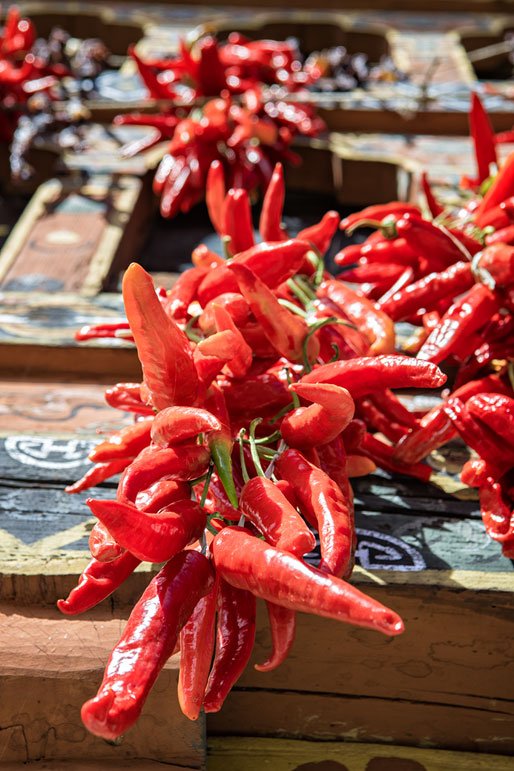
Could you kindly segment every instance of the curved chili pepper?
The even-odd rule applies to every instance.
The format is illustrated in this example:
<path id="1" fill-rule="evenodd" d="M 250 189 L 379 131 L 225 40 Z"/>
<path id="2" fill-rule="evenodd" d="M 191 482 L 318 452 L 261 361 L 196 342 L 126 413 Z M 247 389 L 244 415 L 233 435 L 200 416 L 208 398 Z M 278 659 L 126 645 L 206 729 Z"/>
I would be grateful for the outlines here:
<path id="1" fill-rule="evenodd" d="M 391 319 L 373 303 L 358 295 L 338 280 L 323 281 L 317 292 L 318 297 L 322 298 L 327 297 L 343 310 L 346 316 L 369 338 L 371 345 L 372 354 L 393 353 L 395 344 L 395 334 L 394 325 Z"/>
<path id="2" fill-rule="evenodd" d="M 233 358 L 229 360 L 225 366 L 228 373 L 231 377 L 238 378 L 244 377 L 248 371 L 252 363 L 253 356 L 251 347 L 248 345 L 230 314 L 223 306 L 213 303 L 212 309 L 217 330 L 220 332 L 229 330 L 238 337 L 238 342 L 236 352 Z"/>
<path id="3" fill-rule="evenodd" d="M 385 415 L 378 406 L 374 404 L 371 397 L 362 397 L 357 400 L 356 406 L 358 415 L 364 419 L 368 426 L 381 433 L 393 442 L 396 443 L 403 437 L 410 433 L 410 429 L 395 422 Z"/>
<path id="4" fill-rule="evenodd" d="M 511 540 L 514 536 L 514 514 L 505 503 L 502 498 L 501 487 L 499 483 L 493 483 L 493 480 L 489 478 L 479 489 L 479 496 L 481 512 L 486 531 L 491 538 L 500 542 L 505 542 Z"/>
<path id="5" fill-rule="evenodd" d="M 209 675 L 215 643 L 215 622 L 219 580 L 216 580 L 214 587 L 211 592 L 199 600 L 189 619 L 180 632 L 180 666 L 178 686 L 178 697 L 181 710 L 190 720 L 196 720 L 199 716 L 202 706 L 205 690 Z"/>
<path id="6" fill-rule="evenodd" d="M 176 406 L 166 408 L 156 415 L 152 422 L 151 433 L 152 441 L 162 447 L 167 447 L 181 443 L 186 440 L 195 437 L 200 433 L 208 432 L 214 430 L 221 430 L 222 426 L 219 420 L 207 410 L 198 408 Z"/>
<path id="7" fill-rule="evenodd" d="M 123 285 L 123 295 L 127 317 L 136 343 L 146 385 L 150 394 L 153 406 L 159 410 L 177 403 L 187 405 L 194 403 L 197 397 L 199 384 L 188 339 L 184 333 L 170 318 L 165 312 L 156 295 L 152 279 L 140 265 L 132 263 L 124 274 Z"/>
<path id="8" fill-rule="evenodd" d="M 322 255 L 327 252 L 333 237 L 338 227 L 340 220 L 340 216 L 337 211 L 331 210 L 324 214 L 320 222 L 301 230 L 298 234 L 296 238 L 307 241 Z"/>
<path id="9" fill-rule="evenodd" d="M 135 61 L 139 74 L 149 92 L 150 97 L 159 100 L 166 100 L 173 99 L 176 93 L 167 85 L 161 82 L 151 68 L 136 53 L 134 45 L 130 45 L 127 52 L 130 57 Z"/>
<path id="10" fill-rule="evenodd" d="M 201 383 L 204 387 L 208 387 L 217 376 L 223 369 L 227 363 L 231 361 L 236 356 L 240 342 L 237 335 L 230 330 L 219 333 L 216 333 L 200 341 L 194 350 L 193 359 L 196 372 Z"/>
<path id="11" fill-rule="evenodd" d="M 474 280 L 470 262 L 458 261 L 442 272 L 432 273 L 413 283 L 396 293 L 386 302 L 379 302 L 381 309 L 395 321 L 406 319 L 421 308 L 428 310 L 433 309 L 441 298 L 448 296 L 455 297 L 473 286 Z"/>
<path id="12" fill-rule="evenodd" d="M 481 420 L 512 447 L 514 447 L 514 399 L 504 395 L 496 394 L 483 393 L 470 398 L 466 405 L 469 412 L 477 418 Z"/>
<path id="13" fill-rule="evenodd" d="M 372 357 L 358 357 L 343 361 L 338 361 L 320 366 L 302 377 L 300 383 L 331 383 L 346 388 L 351 394 L 354 399 L 369 393 L 387 388 L 434 388 L 444 385 L 447 376 L 441 372 L 438 367 L 430 362 L 418 360 L 399 355 L 384 355 Z"/>
<path id="14" fill-rule="evenodd" d="M 323 471 L 308 461 L 298 450 L 289 449 L 280 455 L 275 466 L 278 475 L 290 482 L 300 503 L 317 523 L 320 536 L 321 557 L 320 570 L 341 577 L 350 566 L 350 573 L 354 529 L 351 508 L 339 486 Z"/>
<path id="15" fill-rule="evenodd" d="M 313 550 L 316 544 L 315 537 L 305 524 L 297 512 L 271 480 L 259 476 L 251 479 L 244 486 L 241 493 L 239 503 L 241 510 L 265 537 L 267 541 L 278 548 L 296 555 L 301 556 Z"/>
<path id="16" fill-rule="evenodd" d="M 151 437 L 150 435 L 153 419 L 139 421 L 113 434 L 105 441 L 96 446 L 90 453 L 88 457 L 93 462 L 104 462 L 114 460 L 120 458 L 135 457 L 142 449 L 150 444 Z"/>
<path id="17" fill-rule="evenodd" d="M 266 672 L 272 671 L 282 664 L 287 657 L 291 649 L 294 640 L 296 628 L 296 611 L 289 609 L 268 601 L 266 601 L 272 641 L 272 651 L 268 659 L 261 665 L 255 663 L 254 667 L 257 671 Z"/>
<path id="18" fill-rule="evenodd" d="M 482 459 L 471 459 L 465 463 L 461 471 L 460 479 L 463 483 L 471 487 L 480 487 L 488 482 L 492 482 L 496 481 L 503 475 L 505 470 Z"/>
<path id="19" fill-rule="evenodd" d="M 222 530 L 215 538 L 212 545 L 213 558 L 216 569 L 223 578 L 236 588 L 248 590 L 257 596 L 292 610 L 310 613 L 363 627 L 374 629 L 388 635 L 400 634 L 403 630 L 403 623 L 398 615 L 370 597 L 364 594 L 348 583 L 309 566 L 293 555 L 282 551 L 254 537 L 242 528 L 232 526 Z"/>
<path id="20" fill-rule="evenodd" d="M 421 184 L 425 197 L 426 202 L 429 210 L 433 218 L 435 218 L 441 214 L 444 210 L 444 207 L 439 204 L 436 199 L 431 188 L 430 184 L 428 180 L 427 174 L 424 170 L 421 174 Z"/>
<path id="21" fill-rule="evenodd" d="M 218 603 L 218 615 L 216 639 L 216 650 L 214 660 L 206 689 L 203 706 L 206 713 L 219 711 L 229 692 L 246 667 L 254 645 L 255 633 L 256 601 L 254 595 L 242 588 L 235 587 L 221 578 L 219 586 Z"/>
<path id="22" fill-rule="evenodd" d="M 281 305 L 271 290 L 245 265 L 231 263 L 228 267 L 229 271 L 234 275 L 241 292 L 249 304 L 250 308 L 270 342 L 280 353 L 291 361 L 298 361 L 303 359 L 303 342 L 309 332 L 305 320 L 295 315 Z M 319 351 L 319 344 L 315 337 L 310 337 L 307 348 L 307 354 L 311 362 L 315 360 Z"/>
<path id="23" fill-rule="evenodd" d="M 80 576 L 77 586 L 73 588 L 66 600 L 58 600 L 57 605 L 62 612 L 68 615 L 73 615 L 81 613 L 93 607 L 109 596 L 113 592 L 130 576 L 141 561 L 128 551 L 124 551 L 117 559 L 109 562 L 102 562 L 94 558 L 89 563 Z"/>
<path id="24" fill-rule="evenodd" d="M 512 194 L 504 200 L 490 209 L 481 216 L 481 224 L 480 226 L 482 229 L 492 227 L 496 230 L 507 227 L 513 223 L 514 219 L 514 196 Z"/>
<path id="25" fill-rule="evenodd" d="M 221 161 L 215 159 L 210 165 L 206 180 L 206 190 L 205 195 L 207 208 L 211 222 L 215 230 L 220 234 L 223 232 L 223 204 L 225 197 L 225 184 L 223 167 Z"/>
<path id="26" fill-rule="evenodd" d="M 487 114 L 477 93 L 472 90 L 471 97 L 471 106 L 469 114 L 470 130 L 471 138 L 473 142 L 478 174 L 477 179 L 477 184 L 480 185 L 491 175 L 491 166 L 497 167 L 497 161 L 496 146 L 494 132 Z"/>
<path id="27" fill-rule="evenodd" d="M 222 220 L 222 235 L 230 239 L 228 247 L 232 256 L 243 253 L 252 248 L 255 244 L 251 214 L 250 204 L 247 191 L 243 189 L 230 189 L 226 195 L 223 207 Z"/>
<path id="28" fill-rule="evenodd" d="M 370 397 L 371 401 L 391 420 L 396 422 L 401 426 L 405 426 L 409 428 L 415 429 L 419 428 L 420 422 L 418 418 L 404 406 L 398 398 L 388 387 L 382 390 L 374 392 Z"/>
<path id="29" fill-rule="evenodd" d="M 476 265 L 479 271 L 484 270 L 493 278 L 495 283 L 501 285 L 506 285 L 514 283 L 514 247 L 504 243 L 498 243 L 485 248 L 478 257 Z"/>
<path id="30" fill-rule="evenodd" d="M 259 231 L 263 241 L 285 241 L 289 237 L 286 230 L 282 224 L 282 219 L 285 191 L 283 175 L 283 168 L 281 163 L 276 163 L 272 176 L 265 193 L 262 205 L 259 226 Z"/>
<path id="31" fill-rule="evenodd" d="M 125 548 L 119 544 L 117 542 L 104 524 L 100 522 L 96 522 L 91 531 L 89 538 L 89 545 L 92 557 L 101 562 L 110 562 L 118 558 L 125 552 Z"/>
<path id="32" fill-rule="evenodd" d="M 119 383 L 105 390 L 105 399 L 109 406 L 126 411 L 144 415 L 153 415 L 154 411 L 152 407 L 143 402 L 140 395 L 141 383 Z"/>
<path id="33" fill-rule="evenodd" d="M 148 488 L 144 490 L 139 491 L 136 497 L 135 502 L 136 507 L 142 511 L 156 513 L 176 501 L 187 499 L 190 494 L 190 485 L 186 482 L 179 482 L 174 480 L 160 479 Z"/>
<path id="34" fill-rule="evenodd" d="M 393 201 L 388 203 L 369 206 L 357 212 L 353 213 L 341 221 L 340 228 L 344 230 L 353 229 L 359 224 L 364 221 L 381 221 L 385 218 L 392 215 L 402 215 L 407 213 L 411 213 L 420 217 L 421 213 L 420 208 L 416 205 L 400 201 Z"/>
<path id="35" fill-rule="evenodd" d="M 214 310 L 214 306 L 223 308 L 229 315 L 239 329 L 246 321 L 250 312 L 248 304 L 244 297 L 240 293 L 232 292 L 227 292 L 208 302 L 198 320 L 198 325 L 204 334 L 209 335 L 214 333 L 217 329 Z"/>
<path id="36" fill-rule="evenodd" d="M 444 227 L 422 219 L 416 216 L 407 214 L 394 223 L 394 232 L 397 237 L 403 237 L 411 248 L 419 255 L 426 257 L 430 264 L 441 263 L 444 267 L 468 257 L 467 252 L 461 242 L 454 239 Z"/>
<path id="37" fill-rule="evenodd" d="M 196 502 L 189 500 L 176 501 L 156 514 L 142 511 L 132 505 L 113 500 L 103 500 L 87 499 L 87 503 L 92 512 L 108 529 L 117 542 L 141 560 L 156 563 L 164 562 L 201 537 L 206 525 L 206 513 Z"/>
<path id="38" fill-rule="evenodd" d="M 474 417 L 460 399 L 456 397 L 451 397 L 443 408 L 455 428 L 467 444 L 479 454 L 483 459 L 492 464 L 508 469 L 514 466 L 514 448 L 506 442 L 486 425 Z"/>
<path id="39" fill-rule="evenodd" d="M 369 458 L 364 456 L 352 454 L 347 454 L 347 476 L 350 478 L 365 476 L 372 473 L 376 470 L 376 464 Z"/>
<path id="40" fill-rule="evenodd" d="M 323 445 L 318 448 L 319 464 L 322 470 L 339 486 L 347 502 L 349 512 L 351 520 L 352 534 L 352 539 L 350 560 L 345 577 L 349 578 L 354 567 L 357 539 L 354 520 L 354 500 L 353 491 L 349 481 L 350 471 L 348 465 L 348 457 L 343 437 L 345 432 L 344 432 L 329 443 Z M 361 461 L 359 469 L 363 466 Z"/>
<path id="41" fill-rule="evenodd" d="M 338 265 L 342 267 L 350 266 L 358 263 L 362 255 L 362 244 L 350 244 L 338 252 L 334 257 L 334 262 Z M 382 237 L 380 233 L 381 239 Z"/>
<path id="42" fill-rule="evenodd" d="M 188 309 L 190 305 L 196 297 L 197 290 L 203 279 L 209 271 L 209 266 L 189 268 L 181 274 L 168 294 L 164 302 L 164 309 L 172 319 L 178 319 L 183 320 L 188 317 Z"/>
<path id="43" fill-rule="evenodd" d="M 114 739 L 130 727 L 138 718 L 148 694 L 160 671 L 173 651 L 180 631 L 190 616 L 198 601 L 212 589 L 214 578 L 210 562 L 198 552 L 188 551 L 177 555 L 167 563 L 150 583 L 131 613 L 123 634 L 111 655 L 97 696 L 84 704 L 81 711 L 82 720 L 90 732 L 107 739 Z"/>
<path id="44" fill-rule="evenodd" d="M 487 247 L 498 244 L 506 244 L 510 246 L 514 246 L 514 225 L 511 224 L 502 228 L 492 233 L 485 236 L 485 243 Z"/>
<path id="45" fill-rule="evenodd" d="M 197 267 L 206 267 L 212 269 L 225 263 L 225 259 L 209 249 L 205 244 L 200 244 L 191 252 L 191 262 Z"/>
<path id="46" fill-rule="evenodd" d="M 296 239 L 292 239 L 278 243 L 261 243 L 236 256 L 230 261 L 230 265 L 243 264 L 259 277 L 268 287 L 273 288 L 297 273 L 303 262 L 304 255 L 310 248 L 309 243 Z M 239 291 L 237 281 L 228 268 L 228 264 L 219 267 L 212 271 L 204 279 L 199 289 L 198 296 L 200 302 L 203 307 L 212 299 L 223 293 Z"/>
<path id="47" fill-rule="evenodd" d="M 514 194 L 514 153 L 511 153 L 508 157 L 496 176 L 494 181 L 484 196 L 474 213 L 474 218 L 475 222 L 479 228 L 484 228 L 487 221 L 485 216 L 493 207 L 497 206 Z"/>
<path id="48" fill-rule="evenodd" d="M 501 306 L 501 298 L 484 284 L 475 284 L 467 293 L 453 304 L 427 339 L 418 353 L 418 359 L 438 363 L 448 357 L 470 335 L 482 327 Z"/>
<path id="49" fill-rule="evenodd" d="M 346 389 L 334 385 L 323 383 L 299 383 L 290 385 L 290 389 L 302 398 L 315 403 L 307 407 L 301 407 L 287 414 L 283 419 L 280 425 L 280 430 L 285 441 L 288 445 L 299 449 L 313 447 L 329 443 L 341 433 L 353 417 L 355 407 L 352 397 Z"/>
<path id="50" fill-rule="evenodd" d="M 134 503 L 139 492 L 148 488 L 163 477 L 169 479 L 181 481 L 193 480 L 206 471 L 209 461 L 209 451 L 204 446 L 193 444 L 185 444 L 177 447 L 171 448 L 145 450 L 127 467 L 119 481 L 117 499 L 123 503 Z"/>
<path id="51" fill-rule="evenodd" d="M 106 462 L 98 463 L 88 470 L 84 476 L 71 485 L 65 487 L 65 492 L 71 494 L 77 493 L 99 484 L 109 478 L 123 471 L 130 465 L 134 457 L 128 457 Z"/>
<path id="52" fill-rule="evenodd" d="M 373 461 L 377 466 L 390 472 L 403 474 L 408 476 L 412 476 L 428 483 L 433 472 L 432 468 L 426 464 L 421 462 L 415 463 L 405 463 L 395 459 L 394 448 L 368 433 L 365 437 L 361 446 L 359 452 Z"/>
<path id="53" fill-rule="evenodd" d="M 372 242 L 368 241 L 361 246 L 361 260 L 368 262 L 377 262 L 382 264 L 389 263 L 411 265 L 419 263 L 419 255 L 415 249 L 410 245 L 404 237 L 397 237 L 397 238 L 377 240 Z"/>

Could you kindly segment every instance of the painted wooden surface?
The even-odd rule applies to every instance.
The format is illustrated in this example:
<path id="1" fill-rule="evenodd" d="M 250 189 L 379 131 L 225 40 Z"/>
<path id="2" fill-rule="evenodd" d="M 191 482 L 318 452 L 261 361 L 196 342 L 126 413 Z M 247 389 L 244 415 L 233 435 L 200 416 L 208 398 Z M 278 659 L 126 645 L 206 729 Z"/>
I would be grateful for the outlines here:
<path id="1" fill-rule="evenodd" d="M 210 737 L 208 741 L 208 771 L 224 771 L 230 767 L 241 771 L 258 771 L 265 769 L 276 771 L 510 771 L 514 768 L 514 759 L 485 754 L 460 753 L 399 746 L 388 747 L 378 744 L 336 743 L 317 743 L 302 741 L 244 738 Z"/>

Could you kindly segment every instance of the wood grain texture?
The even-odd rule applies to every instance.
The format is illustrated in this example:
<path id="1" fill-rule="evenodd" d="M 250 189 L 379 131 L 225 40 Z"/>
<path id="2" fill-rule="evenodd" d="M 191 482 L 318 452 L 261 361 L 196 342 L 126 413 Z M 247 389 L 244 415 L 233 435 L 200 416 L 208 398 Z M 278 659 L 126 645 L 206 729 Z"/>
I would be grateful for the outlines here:
<path id="1" fill-rule="evenodd" d="M 125 617 L 114 617 L 110 612 L 92 611 L 79 618 L 66 618 L 56 611 L 32 607 L 14 610 L 11 605 L 0 608 L 0 671 L 2 679 L 2 699 L 0 705 L 0 756 L 2 760 L 23 762 L 42 759 L 101 759 L 119 761 L 138 757 L 197 768 L 204 763 L 204 745 L 202 719 L 195 723 L 186 719 L 180 711 L 176 697 L 178 670 L 178 656 L 171 658 L 160 675 L 146 703 L 139 722 L 126 732 L 119 744 L 112 744 L 90 734 L 80 722 L 80 708 L 83 702 L 94 695 L 101 680 L 110 651 L 122 633 Z"/>
<path id="2" fill-rule="evenodd" d="M 334 742 L 316 743 L 304 741 L 263 739 L 250 738 L 208 737 L 208 771 L 224 771 L 228 768 L 235 768 L 239 771 L 256 771 L 269 768 L 275 771 L 490 771 L 513 771 L 514 759 L 488 754 L 476 754 L 399 746 L 386 746 L 378 744 L 360 744 L 353 742 Z"/>

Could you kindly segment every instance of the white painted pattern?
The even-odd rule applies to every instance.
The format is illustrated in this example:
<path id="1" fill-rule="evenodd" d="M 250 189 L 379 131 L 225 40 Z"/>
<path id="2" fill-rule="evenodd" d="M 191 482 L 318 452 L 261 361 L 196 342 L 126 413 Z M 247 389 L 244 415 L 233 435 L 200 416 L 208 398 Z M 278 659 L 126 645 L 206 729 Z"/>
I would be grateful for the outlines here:
<path id="1" fill-rule="evenodd" d="M 11 458 L 23 464 L 48 469 L 76 468 L 88 462 L 88 455 L 96 443 L 90 440 L 78 439 L 63 440 L 50 437 L 20 435 L 7 437 L 4 444 L 6 451 Z"/>

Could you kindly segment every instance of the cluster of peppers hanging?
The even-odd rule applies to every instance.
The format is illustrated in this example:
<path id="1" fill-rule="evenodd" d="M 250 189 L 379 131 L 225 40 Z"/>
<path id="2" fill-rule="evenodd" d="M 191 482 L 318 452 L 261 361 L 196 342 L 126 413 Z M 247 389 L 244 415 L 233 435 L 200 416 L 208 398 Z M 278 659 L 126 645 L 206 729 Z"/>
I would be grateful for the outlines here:
<path id="1" fill-rule="evenodd" d="M 478 488 L 485 529 L 509 557 L 514 555 L 514 393 L 511 379 L 513 310 L 510 299 L 514 280 L 511 244 L 486 243 L 505 223 L 514 189 L 514 158 L 510 156 L 481 198 L 478 192 L 459 210 L 443 212 L 425 180 L 430 220 L 416 206 L 399 202 L 371 207 L 340 222 L 337 212 L 328 212 L 319 223 L 291 238 L 281 223 L 284 189 L 281 165 L 276 166 L 264 199 L 259 226 L 261 241 L 256 244 L 247 192 L 239 188 L 226 191 L 219 163 L 209 168 L 206 199 L 211 219 L 225 246 L 225 258 L 200 245 L 193 253 L 194 267 L 183 273 L 171 291 L 155 290 L 150 276 L 136 263 L 128 268 L 122 283 L 127 322 L 80 330 L 77 339 L 120 335 L 135 342 L 143 370 L 143 383 L 121 383 L 105 392 L 110 405 L 136 414 L 136 422 L 98 445 L 91 454 L 93 468 L 67 491 L 79 492 L 123 471 L 114 500 L 87 500 L 98 521 L 90 535 L 92 559 L 67 599 L 58 605 L 68 615 L 90 609 L 121 585 L 141 561 L 165 563 L 134 608 L 122 638 L 113 651 L 97 696 L 83 705 L 82 718 L 91 731 L 112 740 L 136 721 L 150 688 L 169 655 L 180 648 L 179 702 L 185 715 L 196 720 L 201 710 L 217 711 L 249 661 L 254 642 L 256 596 L 266 600 L 272 639 L 271 656 L 256 668 L 268 672 L 284 661 L 294 640 L 296 611 L 309 612 L 396 636 L 404 627 L 396 613 L 349 585 L 356 545 L 350 479 L 380 468 L 429 481 L 433 469 L 422 459 L 458 434 L 478 456 L 463 466 L 462 481 Z M 424 415 L 407 410 L 393 390 L 400 388 L 439 388 L 447 381 L 440 364 L 457 366 L 457 383 L 449 397 Z M 325 270 L 323 257 L 338 226 L 347 229 L 372 221 L 380 226 L 364 245 L 344 249 L 336 260 L 348 270 L 336 279 Z M 406 320 L 420 327 L 420 335 L 409 343 L 409 355 L 396 354 L 395 321 Z M 315 547 L 317 533 L 321 555 L 317 568 L 303 560 Z"/>

